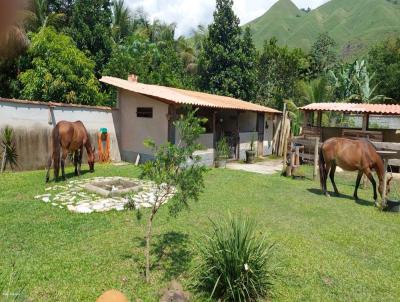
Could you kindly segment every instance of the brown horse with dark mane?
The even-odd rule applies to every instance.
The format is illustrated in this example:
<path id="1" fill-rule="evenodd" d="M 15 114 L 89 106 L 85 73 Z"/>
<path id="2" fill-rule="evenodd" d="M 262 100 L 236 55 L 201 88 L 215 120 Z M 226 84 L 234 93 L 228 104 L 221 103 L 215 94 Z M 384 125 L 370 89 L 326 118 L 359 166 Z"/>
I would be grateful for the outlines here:
<path id="1" fill-rule="evenodd" d="M 357 140 L 342 138 L 332 138 L 325 142 L 320 149 L 319 159 L 320 179 L 322 190 L 325 195 L 329 196 L 327 189 L 327 176 L 329 175 L 336 195 L 340 195 L 334 180 L 336 168 L 338 166 L 346 171 L 358 171 L 358 173 L 354 195 L 354 199 L 358 200 L 358 196 L 357 193 L 363 174 L 365 174 L 373 185 L 375 205 L 377 202 L 377 197 L 376 182 L 372 174 L 373 171 L 376 171 L 379 181 L 378 189 L 381 196 L 383 195 L 383 186 L 385 179 L 384 163 L 373 144 L 367 140 L 363 139 Z M 387 180 L 387 194 L 390 192 L 389 185 L 392 178 Z"/>
<path id="2" fill-rule="evenodd" d="M 53 162 L 54 168 L 54 176 L 57 181 L 59 174 L 59 166 L 61 162 L 62 177 L 65 181 L 65 161 L 69 153 L 73 153 L 74 157 L 75 175 L 78 176 L 81 174 L 81 167 L 83 152 L 83 148 L 86 148 L 90 172 L 94 172 L 94 159 L 95 161 L 94 149 L 91 145 L 90 138 L 85 127 L 81 121 L 74 122 L 60 121 L 52 131 L 52 154 L 49 159 L 47 170 L 46 181 L 48 182 L 50 178 L 50 169 Z M 60 155 L 62 149 L 61 160 Z"/>

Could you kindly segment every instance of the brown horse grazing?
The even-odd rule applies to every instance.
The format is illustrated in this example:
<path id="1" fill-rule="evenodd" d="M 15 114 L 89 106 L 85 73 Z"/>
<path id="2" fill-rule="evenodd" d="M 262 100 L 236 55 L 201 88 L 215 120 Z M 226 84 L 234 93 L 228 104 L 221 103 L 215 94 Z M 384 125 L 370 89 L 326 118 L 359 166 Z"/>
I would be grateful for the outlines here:
<path id="1" fill-rule="evenodd" d="M 54 173 L 56 181 L 59 175 L 59 165 L 61 160 L 62 177 L 65 181 L 65 160 L 70 152 L 74 155 L 75 176 L 79 176 L 81 173 L 81 168 L 83 149 L 85 146 L 88 156 L 88 161 L 90 172 L 94 172 L 94 162 L 95 158 L 94 153 L 95 150 L 91 146 L 90 138 L 85 127 L 81 121 L 74 122 L 60 121 L 52 131 L 52 154 L 49 159 L 47 169 L 46 181 L 48 182 L 50 177 L 50 169 L 53 162 L 54 164 Z M 62 149 L 62 155 L 60 161 L 60 149 Z"/>
<path id="2" fill-rule="evenodd" d="M 362 176 L 365 174 L 371 182 L 373 186 L 375 204 L 377 204 L 377 197 L 376 184 L 371 171 L 376 171 L 379 181 L 379 185 L 378 189 L 382 198 L 383 190 L 383 186 L 385 177 L 384 164 L 382 159 L 373 144 L 366 140 L 355 140 L 343 138 L 332 138 L 325 142 L 320 149 L 319 159 L 320 181 L 323 192 L 326 196 L 330 196 L 327 192 L 327 176 L 329 175 L 336 195 L 340 194 L 339 193 L 334 180 L 336 168 L 338 166 L 347 171 L 358 171 L 358 175 L 354 194 L 354 198 L 358 201 L 358 196 L 357 194 Z M 392 178 L 387 180 L 387 194 L 390 192 L 389 185 Z"/>

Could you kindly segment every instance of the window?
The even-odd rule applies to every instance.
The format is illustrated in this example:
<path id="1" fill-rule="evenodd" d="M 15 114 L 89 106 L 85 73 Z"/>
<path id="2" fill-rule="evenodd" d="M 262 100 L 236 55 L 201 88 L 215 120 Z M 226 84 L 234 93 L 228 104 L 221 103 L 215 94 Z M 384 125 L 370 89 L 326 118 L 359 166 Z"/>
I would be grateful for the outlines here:
<path id="1" fill-rule="evenodd" d="M 378 130 L 380 129 L 395 130 L 400 129 L 400 118 L 397 116 L 390 116 L 374 115 L 370 115 L 369 118 L 369 129 L 374 129 Z"/>
<path id="2" fill-rule="evenodd" d="M 137 117 L 140 118 L 153 118 L 153 108 L 142 107 L 138 107 L 137 110 Z"/>

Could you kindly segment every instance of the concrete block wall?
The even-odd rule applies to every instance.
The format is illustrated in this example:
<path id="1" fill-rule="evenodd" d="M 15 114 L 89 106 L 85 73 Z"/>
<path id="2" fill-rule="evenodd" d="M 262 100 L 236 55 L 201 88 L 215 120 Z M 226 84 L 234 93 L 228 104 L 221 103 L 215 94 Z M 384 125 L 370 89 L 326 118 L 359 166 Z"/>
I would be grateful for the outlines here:
<path id="1" fill-rule="evenodd" d="M 53 104 L 50 111 L 50 103 L 36 102 L 31 102 L 16 100 L 0 99 L 0 133 L 7 126 L 11 127 L 14 131 L 18 157 L 19 170 L 31 170 L 44 168 L 51 153 L 51 134 L 53 127 L 61 120 L 72 121 L 81 120 L 85 125 L 91 137 L 92 145 L 97 149 L 97 134 L 100 128 L 107 128 L 111 136 L 110 147 L 111 159 L 114 161 L 121 161 L 114 121 L 115 116 L 110 108 L 102 107 L 74 106 L 66 104 Z M 84 162 L 86 162 L 86 152 L 84 152 Z"/>

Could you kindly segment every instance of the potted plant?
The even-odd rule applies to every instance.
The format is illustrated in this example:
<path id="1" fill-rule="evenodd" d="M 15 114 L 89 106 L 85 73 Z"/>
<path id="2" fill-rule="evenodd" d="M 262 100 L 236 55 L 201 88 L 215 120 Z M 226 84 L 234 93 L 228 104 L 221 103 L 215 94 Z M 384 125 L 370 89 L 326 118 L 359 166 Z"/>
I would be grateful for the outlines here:
<path id="1" fill-rule="evenodd" d="M 251 139 L 250 146 L 250 150 L 247 150 L 246 153 L 246 163 L 251 164 L 255 162 L 256 153 L 255 146 L 255 139 L 254 134 Z"/>
<path id="2" fill-rule="evenodd" d="M 229 158 L 230 150 L 228 143 L 228 141 L 226 137 L 222 137 L 217 143 L 216 148 L 216 152 L 215 167 L 218 168 L 225 168 L 226 166 L 227 159 Z"/>

